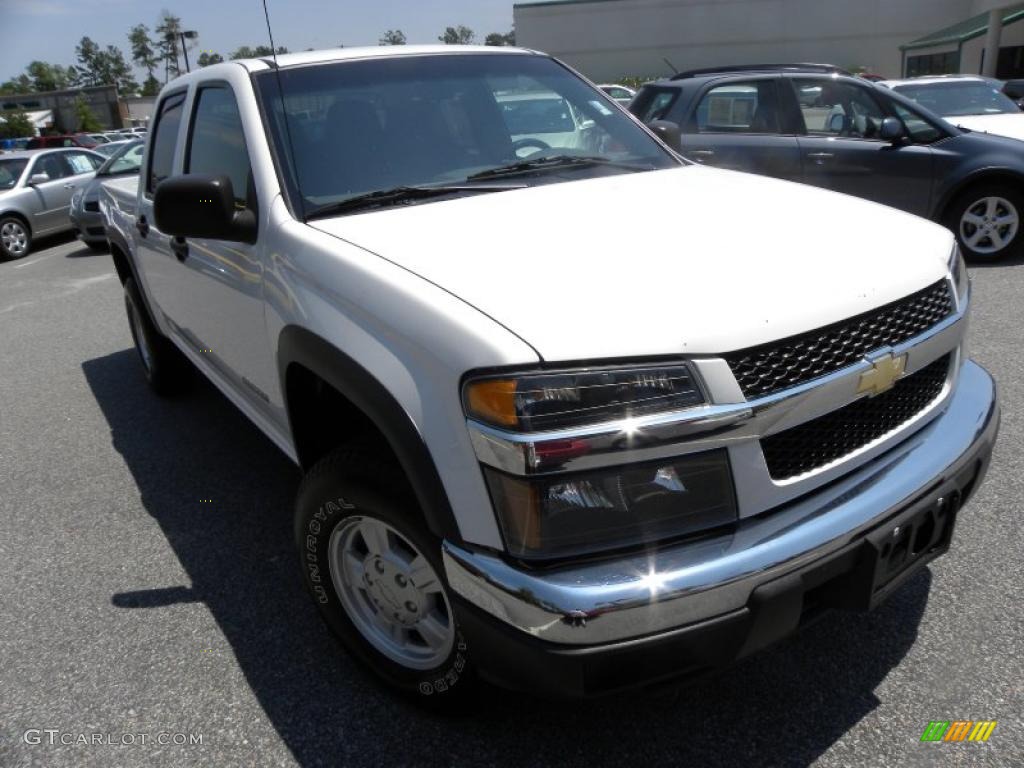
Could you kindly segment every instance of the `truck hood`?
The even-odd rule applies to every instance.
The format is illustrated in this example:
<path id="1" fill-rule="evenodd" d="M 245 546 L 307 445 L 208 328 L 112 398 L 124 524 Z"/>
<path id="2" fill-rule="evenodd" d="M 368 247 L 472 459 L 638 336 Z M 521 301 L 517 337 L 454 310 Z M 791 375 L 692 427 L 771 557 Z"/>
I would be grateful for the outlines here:
<path id="1" fill-rule="evenodd" d="M 1020 140 L 1024 140 L 1024 113 L 1018 114 L 1000 114 L 961 116 L 946 118 L 946 120 L 961 128 L 965 128 L 972 131 L 987 133 Z"/>
<path id="2" fill-rule="evenodd" d="M 862 200 L 763 177 L 688 165 L 677 169 L 618 175 L 383 210 L 310 222 L 311 226 L 368 250 L 451 292 L 518 335 L 548 361 L 577 361 L 673 354 L 717 354 L 756 345 L 833 323 L 913 293 L 945 276 L 954 239 L 945 229 L 914 216 Z"/>

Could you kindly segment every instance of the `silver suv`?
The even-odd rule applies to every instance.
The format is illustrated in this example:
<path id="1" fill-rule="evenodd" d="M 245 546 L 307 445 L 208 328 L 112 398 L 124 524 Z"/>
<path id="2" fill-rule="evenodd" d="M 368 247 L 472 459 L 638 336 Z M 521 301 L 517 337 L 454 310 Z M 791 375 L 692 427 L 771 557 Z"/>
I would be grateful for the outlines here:
<path id="1" fill-rule="evenodd" d="M 0 157 L 0 258 L 13 259 L 24 257 L 30 252 L 34 238 L 59 232 L 72 227 L 69 215 L 71 198 L 77 188 L 84 185 L 94 177 L 96 171 L 105 160 L 100 154 L 81 148 L 65 148 L 49 150 L 31 150 L 6 154 Z"/>

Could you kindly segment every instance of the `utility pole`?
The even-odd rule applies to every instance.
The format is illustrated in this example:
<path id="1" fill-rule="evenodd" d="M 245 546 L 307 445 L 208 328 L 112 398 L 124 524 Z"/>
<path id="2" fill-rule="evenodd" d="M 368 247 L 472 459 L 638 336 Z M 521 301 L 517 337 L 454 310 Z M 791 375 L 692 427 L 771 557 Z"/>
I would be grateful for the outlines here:
<path id="1" fill-rule="evenodd" d="M 186 39 L 194 39 L 198 37 L 198 32 L 194 30 L 189 30 L 179 33 L 181 40 L 183 54 L 186 67 L 186 72 L 190 72 L 190 67 L 187 54 Z"/>

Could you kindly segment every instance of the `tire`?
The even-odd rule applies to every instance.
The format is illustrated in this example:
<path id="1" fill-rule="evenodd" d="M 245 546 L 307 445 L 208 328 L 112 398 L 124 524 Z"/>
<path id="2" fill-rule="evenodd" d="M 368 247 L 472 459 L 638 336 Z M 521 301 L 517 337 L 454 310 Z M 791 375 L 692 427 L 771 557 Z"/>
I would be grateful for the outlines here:
<path id="1" fill-rule="evenodd" d="M 967 259 L 976 262 L 989 262 L 998 261 L 1018 254 L 1024 241 L 1024 196 L 1012 187 L 998 184 L 976 186 L 959 195 L 950 207 L 945 222 L 955 235 L 962 251 Z"/>
<path id="2" fill-rule="evenodd" d="M 352 447 L 337 450 L 316 464 L 302 481 L 297 494 L 294 529 L 304 581 L 328 626 L 348 651 L 391 686 L 428 707 L 446 709 L 466 703 L 477 684 L 469 657 L 469 649 L 455 621 L 441 557 L 441 541 L 429 531 L 403 474 L 390 462 L 375 457 L 371 450 Z"/>
<path id="3" fill-rule="evenodd" d="M 9 260 L 23 258 L 31 252 L 32 244 L 32 236 L 30 228 L 23 220 L 15 216 L 2 216 L 0 220 L 0 257 Z"/>
<path id="4" fill-rule="evenodd" d="M 182 389 L 186 380 L 188 369 L 187 362 L 171 341 L 161 334 L 154 324 L 142 299 L 133 277 L 129 277 L 124 286 L 126 311 L 133 340 L 148 383 L 157 395 L 166 396 L 174 394 Z"/>

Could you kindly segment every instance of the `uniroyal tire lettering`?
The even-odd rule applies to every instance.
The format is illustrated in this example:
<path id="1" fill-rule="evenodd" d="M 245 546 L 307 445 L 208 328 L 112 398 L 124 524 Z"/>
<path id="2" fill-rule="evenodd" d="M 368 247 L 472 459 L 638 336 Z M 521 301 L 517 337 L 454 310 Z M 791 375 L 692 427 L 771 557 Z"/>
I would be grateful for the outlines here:
<path id="1" fill-rule="evenodd" d="M 324 604 L 328 602 L 328 597 L 326 591 L 323 587 L 318 585 L 314 587 L 314 592 L 319 603 Z"/>
<path id="2" fill-rule="evenodd" d="M 428 682 L 421 682 L 419 685 L 419 692 L 424 695 L 431 695 L 434 691 L 432 685 Z"/>
<path id="3" fill-rule="evenodd" d="M 307 535 L 306 540 L 307 549 L 311 552 L 315 552 L 317 545 L 317 538 L 311 535 Z"/>
<path id="4" fill-rule="evenodd" d="M 321 530 L 320 522 L 315 519 L 310 521 L 309 528 L 310 533 L 314 535 L 318 535 Z"/>
<path id="5" fill-rule="evenodd" d="M 319 568 L 317 564 L 310 563 L 308 567 L 309 569 L 309 577 L 311 581 L 315 583 L 319 583 L 321 579 L 320 578 Z"/>

